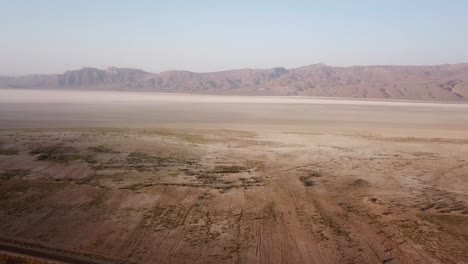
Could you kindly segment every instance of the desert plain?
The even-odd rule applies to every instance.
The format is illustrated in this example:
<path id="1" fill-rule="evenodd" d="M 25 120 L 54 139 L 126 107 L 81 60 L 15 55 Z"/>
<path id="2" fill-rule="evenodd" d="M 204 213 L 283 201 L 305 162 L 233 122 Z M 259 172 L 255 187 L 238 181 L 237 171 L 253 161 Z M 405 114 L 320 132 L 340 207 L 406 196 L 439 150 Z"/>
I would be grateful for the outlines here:
<path id="1" fill-rule="evenodd" d="M 468 105 L 456 103 L 338 99 L 303 97 L 255 97 L 85 91 L 60 91 L 0 89 L 0 263 L 206 263 L 465 263 L 468 259 Z"/>

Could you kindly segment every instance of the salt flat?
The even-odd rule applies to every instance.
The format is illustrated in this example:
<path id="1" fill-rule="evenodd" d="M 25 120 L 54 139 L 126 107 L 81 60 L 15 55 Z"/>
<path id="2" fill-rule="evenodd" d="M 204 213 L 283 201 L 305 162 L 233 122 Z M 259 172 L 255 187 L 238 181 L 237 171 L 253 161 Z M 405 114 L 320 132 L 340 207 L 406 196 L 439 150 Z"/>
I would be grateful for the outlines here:
<path id="1" fill-rule="evenodd" d="M 399 134 L 403 128 L 411 135 L 432 133 L 436 136 L 464 137 L 468 128 L 468 104 L 399 101 L 343 100 L 308 97 L 269 97 L 223 96 L 167 94 L 140 92 L 25 90 L 0 89 L 0 128 L 23 127 L 35 128 L 44 127 L 154 127 L 221 128 L 249 130 L 280 130 L 301 132 L 323 130 L 349 129 L 364 132 L 375 131 L 383 134 L 384 127 L 387 133 Z"/>

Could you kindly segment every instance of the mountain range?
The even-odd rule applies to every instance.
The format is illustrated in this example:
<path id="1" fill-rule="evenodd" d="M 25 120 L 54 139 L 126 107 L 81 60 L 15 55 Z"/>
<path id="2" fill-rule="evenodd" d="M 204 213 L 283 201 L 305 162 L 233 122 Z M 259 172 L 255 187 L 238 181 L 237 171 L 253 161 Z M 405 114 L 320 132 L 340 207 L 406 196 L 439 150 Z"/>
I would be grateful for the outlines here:
<path id="1" fill-rule="evenodd" d="M 136 69 L 111 67 L 103 70 L 94 68 L 83 68 L 79 70 L 68 71 L 62 74 L 16 76 L 12 77 L 0 76 L 0 88 L 25 88 L 34 89 L 38 88 L 57 89 L 147 91 L 175 93 L 238 95 L 310 96 L 365 98 L 419 100 L 446 101 L 468 101 L 468 63 L 462 64 L 427 66 L 366 66 L 336 67 L 323 64 L 317 64 L 289 69 L 281 67 L 269 69 L 243 69 L 203 73 L 199 73 L 187 71 L 169 71 L 158 73 L 151 73 Z"/>

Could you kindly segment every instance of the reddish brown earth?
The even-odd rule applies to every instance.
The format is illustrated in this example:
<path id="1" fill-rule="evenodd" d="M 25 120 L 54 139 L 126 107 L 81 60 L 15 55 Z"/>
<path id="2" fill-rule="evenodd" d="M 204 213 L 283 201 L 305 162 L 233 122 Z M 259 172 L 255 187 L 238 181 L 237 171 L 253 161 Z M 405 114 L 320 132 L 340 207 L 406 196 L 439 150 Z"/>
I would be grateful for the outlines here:
<path id="1" fill-rule="evenodd" d="M 458 104 L 340 100 L 310 98 L 206 96 L 118 92 L 18 90 L 0 90 L 0 182 L 0 259 L 22 263 L 30 261 L 50 261 L 78 264 L 137 263 L 462 263 L 467 259 L 468 223 L 468 105 Z"/>
<path id="2" fill-rule="evenodd" d="M 113 67 L 103 70 L 92 68 L 85 68 L 54 75 L 33 75 L 17 77 L 0 77 L 0 88 L 38 88 L 61 89 L 146 91 L 177 93 L 212 94 L 225 95 L 288 95 L 365 98 L 420 100 L 453 101 L 466 101 L 468 97 L 468 64 L 441 65 L 435 66 L 368 66 L 336 67 L 320 64 L 290 69 L 278 68 L 260 70 L 256 69 L 245 69 L 206 73 L 198 73 L 186 71 L 169 71 L 156 74 L 134 69 L 126 69 Z"/>
<path id="3" fill-rule="evenodd" d="M 16 255 L 14 256 L 9 254 L 5 254 L 1 252 L 0 253 L 0 263 L 5 264 L 46 264 L 51 263 L 45 260 L 41 260 L 33 258 Z"/>
<path id="4" fill-rule="evenodd" d="M 43 129 L 1 130 L 0 135 L 0 237 L 3 242 L 47 251 L 51 259 L 60 254 L 102 262 L 129 263 L 461 263 L 467 259 L 468 229 L 468 139 L 461 134 L 435 138 L 431 132 L 415 134 L 404 130 L 407 136 L 392 136 L 369 129 L 364 134 L 353 130 L 317 127 L 314 131 L 293 132 L 281 131 L 244 131 L 205 129 Z"/>

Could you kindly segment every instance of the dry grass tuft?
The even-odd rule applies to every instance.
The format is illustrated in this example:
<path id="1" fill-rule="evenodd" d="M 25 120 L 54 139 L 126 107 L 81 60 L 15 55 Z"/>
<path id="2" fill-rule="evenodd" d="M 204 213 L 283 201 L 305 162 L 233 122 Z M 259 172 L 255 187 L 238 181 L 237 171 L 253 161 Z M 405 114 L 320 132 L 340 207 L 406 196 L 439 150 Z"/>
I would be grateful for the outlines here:
<path id="1" fill-rule="evenodd" d="M 315 186 L 316 184 L 315 182 L 310 175 L 306 176 L 301 176 L 300 179 L 304 185 L 304 186 L 308 187 Z"/>

